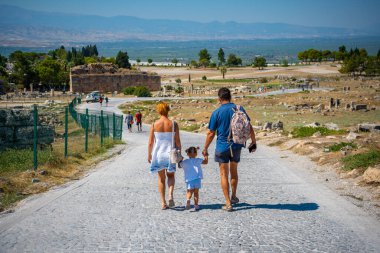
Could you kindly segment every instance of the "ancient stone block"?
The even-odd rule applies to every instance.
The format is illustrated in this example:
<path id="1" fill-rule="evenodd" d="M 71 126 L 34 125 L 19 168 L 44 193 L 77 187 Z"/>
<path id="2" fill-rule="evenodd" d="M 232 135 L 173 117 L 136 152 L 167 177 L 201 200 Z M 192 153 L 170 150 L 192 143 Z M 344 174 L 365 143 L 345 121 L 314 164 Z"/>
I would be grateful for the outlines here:
<path id="1" fill-rule="evenodd" d="M 93 64 L 78 66 L 71 69 L 71 90 L 74 92 L 88 92 L 96 90 L 103 92 L 107 92 L 122 91 L 123 88 L 130 86 L 145 86 L 151 90 L 160 90 L 161 84 L 161 77 L 157 74 L 124 69 L 119 69 L 113 64 L 99 64 Z"/>

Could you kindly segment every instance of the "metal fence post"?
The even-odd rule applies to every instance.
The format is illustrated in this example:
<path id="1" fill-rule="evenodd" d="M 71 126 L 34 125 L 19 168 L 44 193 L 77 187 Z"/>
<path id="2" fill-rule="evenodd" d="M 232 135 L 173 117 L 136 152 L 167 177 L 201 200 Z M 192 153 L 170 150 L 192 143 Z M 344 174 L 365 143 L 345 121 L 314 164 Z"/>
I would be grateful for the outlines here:
<path id="1" fill-rule="evenodd" d="M 66 105 L 65 110 L 65 139 L 64 152 L 64 156 L 67 157 L 68 153 L 68 108 Z"/>
<path id="2" fill-rule="evenodd" d="M 106 135 L 109 139 L 110 135 L 110 130 L 109 132 L 110 125 L 109 120 L 109 116 L 107 113 L 107 134 Z"/>
<path id="3" fill-rule="evenodd" d="M 85 128 L 85 151 L 87 154 L 88 150 L 88 133 L 89 123 L 89 119 L 88 108 L 86 108 L 86 118 L 85 125 L 86 123 Z"/>
<path id="4" fill-rule="evenodd" d="M 33 148 L 33 161 L 34 169 L 36 172 L 38 164 L 37 155 L 37 146 L 38 130 L 37 126 L 38 122 L 38 109 L 36 104 L 34 104 L 34 109 L 33 113 L 34 117 L 34 131 Z"/>
<path id="5" fill-rule="evenodd" d="M 121 114 L 121 118 L 120 131 L 120 141 L 122 139 L 123 129 L 124 116 L 122 115 Z"/>
<path id="6" fill-rule="evenodd" d="M 103 143 L 104 128 L 103 114 L 103 110 L 101 110 L 100 123 L 100 135 L 101 139 L 100 137 L 101 142 L 101 146 L 103 146 L 104 142 Z"/>
<path id="7" fill-rule="evenodd" d="M 113 114 L 113 140 L 115 140 L 116 136 L 116 116 L 114 112 Z"/>

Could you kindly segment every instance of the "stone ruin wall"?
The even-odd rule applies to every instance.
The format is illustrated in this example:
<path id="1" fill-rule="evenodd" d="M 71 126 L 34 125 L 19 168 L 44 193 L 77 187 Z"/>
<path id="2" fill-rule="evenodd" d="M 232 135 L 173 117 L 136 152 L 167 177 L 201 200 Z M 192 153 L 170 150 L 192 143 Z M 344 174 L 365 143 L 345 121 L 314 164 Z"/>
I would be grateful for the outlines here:
<path id="1" fill-rule="evenodd" d="M 33 147 L 34 131 L 34 122 L 33 109 L 0 109 L 0 151 L 9 148 L 29 148 Z M 48 145 L 54 142 L 55 131 L 53 126 L 46 125 L 42 125 L 39 121 L 37 127 L 38 144 L 43 145 Z"/>
<path id="2" fill-rule="evenodd" d="M 102 92 L 111 92 L 116 91 L 120 92 L 123 88 L 131 86 L 146 86 L 152 91 L 160 90 L 161 84 L 161 78 L 159 75 L 151 73 L 121 69 L 116 68 L 113 64 L 90 64 L 72 68 L 70 77 L 71 85 L 70 87 L 72 92 L 90 92 L 96 90 Z"/>

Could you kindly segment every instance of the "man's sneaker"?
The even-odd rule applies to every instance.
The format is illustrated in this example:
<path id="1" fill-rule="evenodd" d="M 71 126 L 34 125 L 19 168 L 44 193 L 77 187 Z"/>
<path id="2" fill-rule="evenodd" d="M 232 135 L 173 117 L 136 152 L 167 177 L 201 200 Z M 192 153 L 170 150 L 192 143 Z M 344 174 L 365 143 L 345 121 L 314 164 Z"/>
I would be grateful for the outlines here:
<path id="1" fill-rule="evenodd" d="M 232 198 L 231 196 L 231 204 L 235 204 L 239 203 L 239 198 L 236 197 Z"/>

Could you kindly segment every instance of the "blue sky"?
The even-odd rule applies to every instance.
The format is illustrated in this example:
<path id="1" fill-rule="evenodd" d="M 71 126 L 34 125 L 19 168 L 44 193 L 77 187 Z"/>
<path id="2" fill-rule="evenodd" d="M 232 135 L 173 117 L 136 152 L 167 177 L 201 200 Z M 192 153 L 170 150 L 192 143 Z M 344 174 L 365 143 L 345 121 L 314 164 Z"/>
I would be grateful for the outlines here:
<path id="1" fill-rule="evenodd" d="M 232 21 L 249 23 L 252 22 L 276 22 L 314 26 L 345 27 L 358 28 L 380 24 L 380 0 L 142 0 L 23 0 L 0 0 L 0 4 L 5 4 L 23 7 L 27 9 L 82 14 L 92 14 L 106 16 L 126 15 L 144 18 L 189 20 L 201 22 L 220 21 Z"/>

